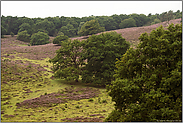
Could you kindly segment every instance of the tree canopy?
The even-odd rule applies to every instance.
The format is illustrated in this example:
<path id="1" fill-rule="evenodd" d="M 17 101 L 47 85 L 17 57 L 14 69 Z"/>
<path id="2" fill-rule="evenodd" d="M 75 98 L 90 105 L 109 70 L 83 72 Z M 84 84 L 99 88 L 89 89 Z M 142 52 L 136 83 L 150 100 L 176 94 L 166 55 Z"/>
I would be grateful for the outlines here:
<path id="1" fill-rule="evenodd" d="M 136 27 L 136 21 L 132 18 L 128 18 L 130 19 L 126 19 L 121 22 L 119 26 L 121 29 L 126 28 L 132 27 Z"/>
<path id="2" fill-rule="evenodd" d="M 85 55 L 84 53 L 83 56 L 84 60 L 87 59 L 87 63 L 83 71 L 82 80 L 87 83 L 94 83 L 104 85 L 111 82 L 112 79 L 113 81 L 113 77 L 114 71 L 116 58 L 120 58 L 126 51 L 129 47 L 131 45 L 127 42 L 125 40 L 121 35 L 116 33 L 117 32 L 108 32 L 98 35 L 93 35 L 88 38 L 85 42 L 83 47 L 86 51 Z"/>
<path id="3" fill-rule="evenodd" d="M 54 77 L 69 80 L 75 80 L 77 82 L 79 79 L 79 74 L 80 76 L 82 72 L 81 67 L 84 63 L 84 61 L 81 56 L 82 56 L 84 50 L 82 48 L 82 42 L 76 39 L 72 41 L 73 40 L 69 39 L 66 41 L 62 42 L 61 47 L 60 49 L 56 51 L 57 55 L 52 59 L 48 61 L 54 64 L 52 69 L 54 72 Z"/>
<path id="4" fill-rule="evenodd" d="M 144 33 L 140 36 L 140 43 L 137 49 L 130 49 L 125 53 L 121 59 L 116 62 L 115 79 L 109 87 L 108 85 L 108 90 L 109 94 L 115 102 L 115 109 L 108 117 L 105 121 L 119 122 L 138 121 L 151 122 L 159 120 L 182 120 L 182 24 L 175 25 L 171 24 L 168 28 L 168 30 L 166 30 L 161 26 L 155 30 L 153 30 L 150 34 Z"/>
<path id="5" fill-rule="evenodd" d="M 161 21 L 159 22 L 168 21 L 171 19 L 175 19 L 182 18 L 182 13 L 179 9 L 177 12 L 174 12 L 170 11 L 159 14 L 155 14 L 155 15 L 150 14 L 147 16 L 143 14 L 132 14 L 128 15 L 124 14 L 116 15 L 116 14 L 109 16 L 92 16 L 79 18 L 77 17 L 68 17 L 60 16 L 62 17 L 56 16 L 57 17 L 36 18 L 20 17 L 14 16 L 16 17 L 8 16 L 6 17 L 2 15 L 1 20 L 1 27 L 5 29 L 2 29 L 4 35 L 5 34 L 10 35 L 11 32 L 17 35 L 19 31 L 20 32 L 26 30 L 30 34 L 29 30 L 33 30 L 32 36 L 33 33 L 39 32 L 39 31 L 48 33 L 49 36 L 57 36 L 57 34 L 60 30 L 62 32 L 69 37 L 81 36 L 82 32 L 79 33 L 83 24 L 92 20 L 98 21 L 99 25 L 100 26 L 96 26 L 97 28 L 99 27 L 103 28 L 101 32 L 105 29 L 106 31 L 120 29 L 120 23 L 124 21 L 126 19 L 132 18 L 135 20 L 135 24 L 137 27 L 142 26 L 153 24 L 154 20 L 157 19 Z M 19 27 L 24 23 L 30 24 L 31 28 L 27 29 L 21 29 L 21 31 Z M 84 35 L 90 35 L 94 33 L 98 33 L 95 27 L 93 32 L 91 30 L 89 31 L 88 32 L 84 28 L 84 33 L 85 31 L 88 33 Z"/>
<path id="6" fill-rule="evenodd" d="M 26 30 L 19 32 L 17 36 L 17 39 L 21 41 L 28 42 L 30 42 L 30 34 L 27 33 L 27 30 Z"/>
<path id="7" fill-rule="evenodd" d="M 49 37 L 47 33 L 41 32 L 37 32 L 39 33 L 34 33 L 31 37 L 31 39 L 30 44 L 33 45 L 41 45 L 49 43 Z"/>
<path id="8" fill-rule="evenodd" d="M 56 44 L 61 45 L 62 43 L 63 42 L 67 42 L 69 38 L 67 37 L 69 36 L 64 35 L 60 35 L 56 37 L 55 37 L 53 41 L 53 44 Z"/>
<path id="9" fill-rule="evenodd" d="M 88 22 L 84 23 L 79 32 L 79 35 L 84 36 L 90 35 L 105 31 L 105 28 L 100 26 L 97 20 L 93 20 L 89 21 L 86 21 Z"/>
<path id="10" fill-rule="evenodd" d="M 33 29 L 28 23 L 24 23 L 20 25 L 19 28 L 20 28 L 18 32 L 24 31 L 27 30 L 27 33 L 31 35 L 33 34 Z"/>

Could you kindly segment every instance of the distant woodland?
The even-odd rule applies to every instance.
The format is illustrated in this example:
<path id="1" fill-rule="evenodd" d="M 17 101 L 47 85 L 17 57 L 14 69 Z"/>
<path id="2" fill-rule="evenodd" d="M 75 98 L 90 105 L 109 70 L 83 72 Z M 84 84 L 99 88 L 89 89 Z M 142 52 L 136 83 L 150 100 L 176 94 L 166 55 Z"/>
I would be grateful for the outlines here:
<path id="1" fill-rule="evenodd" d="M 57 17 L 36 18 L 20 17 L 14 16 L 16 17 L 8 16 L 1 16 L 1 38 L 3 34 L 4 35 L 8 35 L 12 34 L 17 35 L 18 33 L 19 32 L 27 30 L 27 34 L 31 35 L 40 31 L 40 32 L 44 32 L 48 34 L 49 36 L 53 36 L 55 37 L 61 34 L 65 35 L 69 37 L 75 37 L 84 35 L 81 30 L 83 25 L 87 22 L 93 20 L 100 24 L 98 25 L 103 28 L 99 31 L 107 31 L 126 28 L 133 27 L 137 27 L 146 26 L 166 21 L 168 22 L 169 20 L 174 19 L 182 18 L 182 11 L 181 13 L 179 9 L 175 12 L 174 12 L 170 10 L 170 11 L 159 14 L 152 15 L 151 13 L 147 16 L 143 14 L 132 14 L 128 15 L 124 14 L 117 15 L 115 14 L 111 16 L 94 16 L 92 15 L 88 17 L 81 17 L 83 18 L 75 17 L 68 17 L 60 16 L 62 17 L 56 16 Z M 92 32 L 95 33 L 97 32 Z"/>

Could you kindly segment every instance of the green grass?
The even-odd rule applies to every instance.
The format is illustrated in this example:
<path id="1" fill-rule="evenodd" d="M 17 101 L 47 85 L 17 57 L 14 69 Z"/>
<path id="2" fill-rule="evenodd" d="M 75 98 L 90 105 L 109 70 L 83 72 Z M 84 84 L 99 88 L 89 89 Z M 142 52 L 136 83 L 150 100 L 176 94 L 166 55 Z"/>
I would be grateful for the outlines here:
<path id="1" fill-rule="evenodd" d="M 87 85 L 82 83 L 75 83 L 72 81 L 68 82 L 64 80 L 59 79 L 51 80 L 50 77 L 54 74 L 49 72 L 52 64 L 48 63 L 49 58 L 42 60 L 31 60 L 26 58 L 22 58 L 15 56 L 18 54 L 12 54 L 16 57 L 12 59 L 8 58 L 5 58 L 12 61 L 20 60 L 24 63 L 29 62 L 36 64 L 38 64 L 49 71 L 44 71 L 39 73 L 36 68 L 32 67 L 27 67 L 28 71 L 20 66 L 18 65 L 12 65 L 7 66 L 7 68 L 2 71 L 2 82 L 7 81 L 10 84 L 1 84 L 1 98 L 3 99 L 9 96 L 10 98 L 1 102 L 1 111 L 4 111 L 4 114 L 1 114 L 2 122 L 40 122 L 45 120 L 48 122 L 62 122 L 61 118 L 62 119 L 67 118 L 81 117 L 79 116 L 89 117 L 93 114 L 100 114 L 105 117 L 107 117 L 110 112 L 114 109 L 114 102 L 111 101 L 111 97 L 107 93 L 105 88 L 99 88 L 101 94 L 97 97 L 89 99 L 75 100 L 71 100 L 66 103 L 56 105 L 50 108 L 40 107 L 34 109 L 32 108 L 27 109 L 25 108 L 15 109 L 17 108 L 16 104 L 24 101 L 25 100 L 34 98 L 38 97 L 42 95 L 46 95 L 55 92 L 57 92 L 67 87 L 71 87 L 70 83 L 71 84 L 75 84 L 71 86 L 83 88 L 90 86 L 96 88 L 91 85 Z M 30 89 L 34 93 L 24 93 L 23 87 L 27 86 L 26 89 Z M 3 115 L 14 115 L 14 117 L 7 118 Z M 7 80 L 7 78 L 15 78 L 20 77 L 16 80 Z M 18 71 L 23 74 L 19 75 L 13 74 Z M 101 103 L 104 99 L 108 103 Z M 10 61 L 5 60 L 5 64 Z M 9 104 L 4 105 L 7 101 Z M 35 78 L 30 78 L 31 75 Z M 47 65 L 49 67 L 43 67 Z M 10 74 L 4 74 L 6 73 L 12 73 Z M 36 75 L 32 74 L 36 72 Z M 47 73 L 47 76 L 43 75 Z M 4 57 L 0 59 L 5 59 Z M 98 115 L 94 117 L 99 117 Z M 104 120 L 105 118 L 100 118 Z M 100 102 L 99 100 L 100 97 Z"/>

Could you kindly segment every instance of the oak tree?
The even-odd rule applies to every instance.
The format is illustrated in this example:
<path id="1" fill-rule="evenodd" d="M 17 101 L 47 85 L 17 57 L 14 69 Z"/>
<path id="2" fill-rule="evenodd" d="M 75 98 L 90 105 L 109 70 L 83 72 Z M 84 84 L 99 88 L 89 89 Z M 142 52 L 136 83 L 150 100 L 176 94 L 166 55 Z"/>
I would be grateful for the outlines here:
<path id="1" fill-rule="evenodd" d="M 140 43 L 137 49 L 130 49 L 125 53 L 121 59 L 116 62 L 115 79 L 109 87 L 108 85 L 108 90 L 109 94 L 112 98 L 115 103 L 115 109 L 108 117 L 105 121 L 119 122 L 138 121 L 151 122 L 161 120 L 182 120 L 182 24 L 175 25 L 171 24 L 168 28 L 168 30 L 166 30 L 161 26 L 155 30 L 153 30 L 150 34 L 144 33 L 140 36 Z"/>

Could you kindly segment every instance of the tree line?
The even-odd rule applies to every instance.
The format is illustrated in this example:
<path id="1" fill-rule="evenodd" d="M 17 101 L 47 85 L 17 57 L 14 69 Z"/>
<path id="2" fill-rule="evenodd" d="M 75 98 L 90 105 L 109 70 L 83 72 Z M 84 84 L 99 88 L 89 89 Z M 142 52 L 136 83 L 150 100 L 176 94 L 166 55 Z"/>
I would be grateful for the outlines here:
<path id="1" fill-rule="evenodd" d="M 109 16 L 94 16 L 92 15 L 88 17 L 81 17 L 83 18 L 75 17 L 68 17 L 60 16 L 62 17 L 56 16 L 57 17 L 36 18 L 20 17 L 14 16 L 16 17 L 8 16 L 6 17 L 2 15 L 1 18 L 1 36 L 4 35 L 8 35 L 13 34 L 17 36 L 18 32 L 24 31 L 26 30 L 29 35 L 32 35 L 33 33 L 42 32 L 46 33 L 50 36 L 54 36 L 55 37 L 61 34 L 63 34 L 69 37 L 72 37 L 85 35 L 87 35 L 82 32 L 82 26 L 85 25 L 86 27 L 86 22 L 93 20 L 97 20 L 97 21 L 101 27 L 101 31 L 106 31 L 120 29 L 131 27 L 138 27 L 142 26 L 149 25 L 165 21 L 168 21 L 172 19 L 182 18 L 182 11 L 181 13 L 179 9 L 177 12 L 174 12 L 170 10 L 171 11 L 160 13 L 162 14 L 156 14 L 154 15 L 150 14 L 147 16 L 143 14 L 132 14 L 128 15 L 124 14 L 116 15 L 116 14 Z"/>

